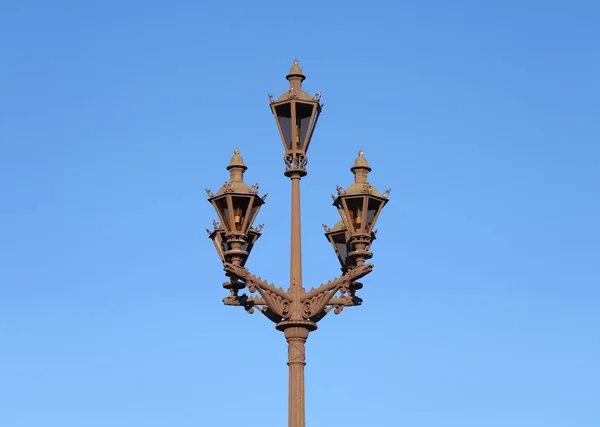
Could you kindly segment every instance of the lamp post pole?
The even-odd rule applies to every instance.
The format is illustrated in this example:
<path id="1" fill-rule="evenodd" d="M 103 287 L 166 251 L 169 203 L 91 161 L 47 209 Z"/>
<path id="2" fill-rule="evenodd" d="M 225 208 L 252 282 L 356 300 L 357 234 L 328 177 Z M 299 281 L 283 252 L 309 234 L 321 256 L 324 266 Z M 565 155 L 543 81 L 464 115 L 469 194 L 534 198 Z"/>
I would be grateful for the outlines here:
<path id="1" fill-rule="evenodd" d="M 345 307 L 361 305 L 362 300 L 354 294 L 363 285 L 356 281 L 372 271 L 374 264 L 364 264 L 373 255 L 369 250 L 377 232 L 373 228 L 379 214 L 388 200 L 389 190 L 382 195 L 368 183 L 367 175 L 371 170 L 361 150 L 351 170 L 355 176 L 355 182 L 346 189 L 337 186 L 338 196 L 332 198 L 342 219 L 331 229 L 325 226 L 325 235 L 333 247 L 341 266 L 342 275 L 307 292 L 303 286 L 302 275 L 300 198 L 300 180 L 307 174 L 306 167 L 308 160 L 306 155 L 322 106 L 319 93 L 312 97 L 301 89 L 305 77 L 296 59 L 287 77 L 291 87 L 277 99 L 269 95 L 271 105 L 285 150 L 285 175 L 290 178 L 292 190 L 291 217 L 290 278 L 288 291 L 251 274 L 245 267 L 248 256 L 261 233 L 262 225 L 253 228 L 252 224 L 267 196 L 258 197 L 258 184 L 249 187 L 243 180 L 246 167 L 237 148 L 228 167 L 230 178 L 216 193 L 205 190 L 221 221 L 213 221 L 214 230 L 207 230 L 222 261 L 228 280 L 222 286 L 231 293 L 222 300 L 226 305 L 241 306 L 250 314 L 257 309 L 276 324 L 276 328 L 284 333 L 288 346 L 289 386 L 289 427 L 305 427 L 305 388 L 304 384 L 305 346 L 309 333 L 317 329 L 317 322 L 332 310 L 338 315 Z M 250 293 L 240 294 L 244 288 Z"/>
<path id="2" fill-rule="evenodd" d="M 300 211 L 300 187 L 301 173 L 295 172 L 290 175 L 292 187 L 291 228 L 290 273 L 290 292 L 293 296 L 293 311 L 290 320 L 278 324 L 278 328 L 284 332 L 288 345 L 289 389 L 289 426 L 300 427 L 305 427 L 305 389 L 304 385 L 305 345 L 309 332 L 316 329 L 316 325 L 302 319 L 299 304 L 299 297 L 304 291 L 302 284 L 301 226 Z"/>

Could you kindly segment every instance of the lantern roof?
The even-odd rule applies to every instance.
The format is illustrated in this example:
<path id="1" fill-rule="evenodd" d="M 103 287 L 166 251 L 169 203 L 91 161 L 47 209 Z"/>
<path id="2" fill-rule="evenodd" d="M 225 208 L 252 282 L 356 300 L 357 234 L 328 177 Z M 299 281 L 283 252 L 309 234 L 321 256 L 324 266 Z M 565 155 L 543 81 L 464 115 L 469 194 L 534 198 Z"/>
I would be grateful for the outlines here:
<path id="1" fill-rule="evenodd" d="M 295 99 L 310 101 L 314 101 L 309 94 L 302 89 L 302 83 L 306 78 L 299 64 L 298 59 L 294 59 L 294 64 L 291 68 L 286 78 L 290 83 L 290 87 L 288 91 L 284 92 L 277 100 L 277 102 Z"/>
<path id="2" fill-rule="evenodd" d="M 345 230 L 346 228 L 345 224 L 344 224 L 343 220 L 340 220 L 332 227 L 330 231 L 332 232 L 336 231 Z"/>
<path id="3" fill-rule="evenodd" d="M 367 193 L 379 197 L 383 197 L 376 188 L 369 184 L 368 179 L 368 174 L 371 170 L 365 157 L 363 150 L 359 150 L 358 155 L 351 170 L 355 176 L 355 182 L 348 187 L 344 194 L 348 195 L 357 194 L 365 194 Z"/>

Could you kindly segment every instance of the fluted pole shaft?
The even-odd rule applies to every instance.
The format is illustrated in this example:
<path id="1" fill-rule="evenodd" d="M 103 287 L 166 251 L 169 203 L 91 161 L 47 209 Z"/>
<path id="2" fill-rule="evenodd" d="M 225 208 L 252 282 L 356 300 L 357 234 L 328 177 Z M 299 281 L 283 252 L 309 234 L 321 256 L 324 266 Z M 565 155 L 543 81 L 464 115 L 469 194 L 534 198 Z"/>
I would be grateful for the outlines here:
<path id="1" fill-rule="evenodd" d="M 305 343 L 308 337 L 309 330 L 303 327 L 290 327 L 285 330 L 285 336 L 288 343 L 289 388 L 289 427 L 305 427 L 305 399 L 304 380 L 305 354 Z"/>

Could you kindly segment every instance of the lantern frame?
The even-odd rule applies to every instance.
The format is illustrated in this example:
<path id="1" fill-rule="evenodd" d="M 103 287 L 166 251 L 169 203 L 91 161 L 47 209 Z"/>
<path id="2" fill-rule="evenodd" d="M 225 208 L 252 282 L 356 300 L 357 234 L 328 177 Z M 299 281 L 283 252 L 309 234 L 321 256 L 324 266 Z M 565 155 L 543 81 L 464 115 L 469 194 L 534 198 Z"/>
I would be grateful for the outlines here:
<path id="1" fill-rule="evenodd" d="M 219 257 L 223 263 L 231 261 L 230 257 L 232 249 L 230 240 L 237 240 L 237 236 L 233 235 L 228 235 L 221 225 L 212 231 L 208 236 L 213 242 L 219 256 Z M 248 234 L 241 246 L 240 250 L 234 252 L 236 255 L 240 255 L 240 251 L 243 253 L 240 262 L 241 266 L 244 266 L 250 253 L 251 253 L 253 246 L 261 235 L 261 234 L 257 229 L 251 228 L 248 232 Z"/>
<path id="2" fill-rule="evenodd" d="M 317 100 L 309 99 L 292 99 L 280 101 L 271 104 L 271 109 L 275 119 L 286 155 L 298 153 L 299 154 L 306 154 L 308 150 L 321 110 L 321 106 Z"/>
<path id="3" fill-rule="evenodd" d="M 382 210 L 389 200 L 385 197 L 372 194 L 372 187 L 367 184 L 367 190 L 360 193 L 346 192 L 338 196 L 335 200 L 333 204 L 338 210 L 350 237 L 371 237 L 373 234 L 373 229 Z"/>
<path id="4" fill-rule="evenodd" d="M 326 238 L 332 245 L 337 258 L 340 263 L 342 271 L 345 272 L 357 265 L 354 258 L 351 254 L 355 251 L 354 244 L 354 240 L 348 231 L 343 221 L 339 221 L 332 229 L 328 230 L 324 233 Z M 369 243 L 364 250 L 369 251 L 371 243 L 376 239 L 376 232 L 371 232 Z"/>
<path id="5" fill-rule="evenodd" d="M 246 236 L 251 228 L 254 221 L 261 207 L 264 203 L 263 199 L 254 193 L 224 192 L 226 193 L 216 195 L 208 199 L 215 209 L 226 235 Z"/>

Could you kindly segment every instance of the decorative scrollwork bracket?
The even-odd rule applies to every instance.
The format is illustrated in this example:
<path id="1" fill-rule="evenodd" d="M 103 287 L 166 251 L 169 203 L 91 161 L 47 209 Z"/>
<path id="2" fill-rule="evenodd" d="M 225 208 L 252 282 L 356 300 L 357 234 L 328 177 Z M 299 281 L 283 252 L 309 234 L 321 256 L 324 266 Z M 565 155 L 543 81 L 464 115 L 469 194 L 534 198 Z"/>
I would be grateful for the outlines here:
<path id="1" fill-rule="evenodd" d="M 300 176 L 305 176 L 307 173 L 306 166 L 308 162 L 307 156 L 302 153 L 298 152 L 296 153 L 286 154 L 284 157 L 284 162 L 286 166 L 285 175 L 289 177 L 294 174 L 300 174 Z"/>
<path id="2" fill-rule="evenodd" d="M 249 299 L 253 304 L 262 306 L 262 312 L 273 321 L 278 322 L 282 321 L 290 317 L 292 300 L 284 290 L 273 285 L 258 277 L 251 274 L 246 268 L 229 263 L 224 263 L 224 269 L 230 277 L 234 277 L 244 283 L 248 289 L 250 293 L 258 293 L 261 299 Z"/>

